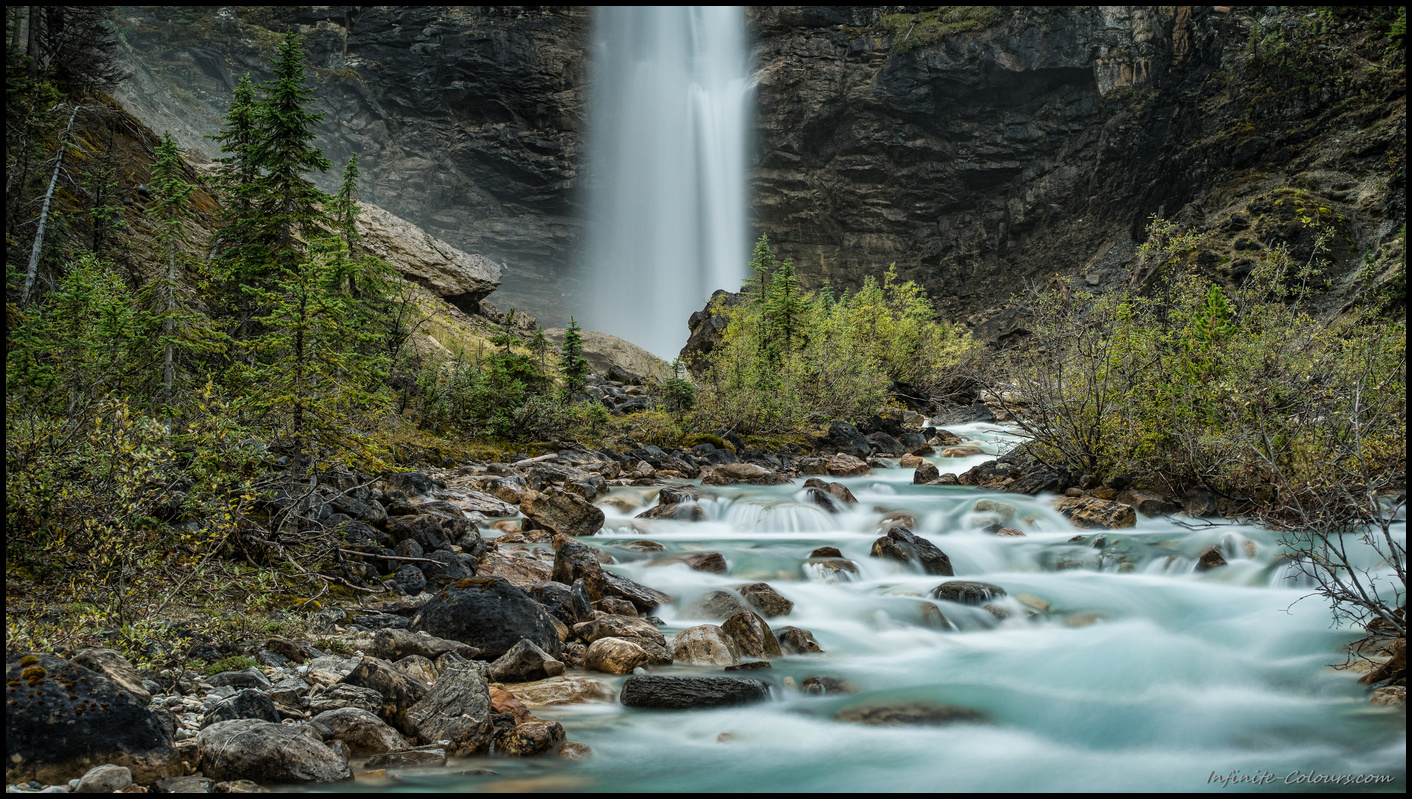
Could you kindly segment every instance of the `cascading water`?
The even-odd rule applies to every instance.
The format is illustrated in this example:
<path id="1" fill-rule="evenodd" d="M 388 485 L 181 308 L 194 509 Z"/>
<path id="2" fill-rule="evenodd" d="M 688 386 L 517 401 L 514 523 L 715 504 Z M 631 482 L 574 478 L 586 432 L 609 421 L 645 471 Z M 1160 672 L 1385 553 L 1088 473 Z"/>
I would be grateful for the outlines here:
<path id="1" fill-rule="evenodd" d="M 738 290 L 748 257 L 746 173 L 747 129 L 750 93 L 743 10 L 737 7 L 603 7 L 594 18 L 589 115 L 587 270 L 580 323 L 585 327 L 617 335 L 671 361 L 687 339 L 686 319 L 717 289 Z"/>
<path id="2" fill-rule="evenodd" d="M 637 519 L 655 500 L 653 487 L 620 486 L 598 502 L 608 518 L 600 533 L 579 540 L 613 556 L 612 570 L 675 598 L 657 610 L 666 639 L 696 624 L 721 624 L 697 603 L 705 594 L 763 580 L 795 604 L 788 615 L 767 620 L 775 631 L 789 624 L 811 631 L 825 652 L 776 658 L 769 669 L 733 674 L 712 666 L 649 666 L 655 674 L 758 677 L 772 685 L 770 701 L 740 707 L 684 711 L 635 710 L 604 700 L 531 708 L 538 717 L 562 722 L 570 740 L 589 744 L 595 756 L 577 764 L 554 758 L 498 758 L 487 776 L 430 771 L 398 778 L 412 788 L 453 790 L 656 791 L 1217 791 L 1229 789 L 1405 790 L 1405 713 L 1372 706 L 1352 675 L 1329 668 L 1357 632 L 1331 627 L 1328 604 L 1290 576 L 1276 532 L 1249 525 L 1146 517 L 1126 530 L 1079 530 L 1055 509 L 1051 497 L 1001 494 L 960 486 L 914 486 L 911 469 L 877 469 L 861 477 L 841 479 L 858 501 L 828 514 L 812 503 L 800 480 L 777 486 L 705 486 L 702 521 Z M 868 556 L 881 520 L 901 512 L 915 519 L 914 531 L 948 554 L 957 577 L 928 576 L 914 566 Z M 966 707 L 982 720 L 940 725 L 867 726 L 839 718 L 859 708 L 920 702 Z M 951 429 L 981 443 L 990 455 L 930 459 L 944 472 L 962 472 L 1017 440 L 995 426 L 969 425 Z M 985 582 L 1004 589 L 983 608 L 934 599 L 930 589 L 951 579 Z M 725 574 L 690 570 L 680 556 L 701 551 L 720 552 L 728 566 Z M 800 689 L 811 675 L 844 680 L 854 692 L 818 695 Z M 820 546 L 837 547 L 854 571 L 810 567 L 829 562 L 809 555 Z M 1210 545 L 1220 547 L 1229 565 L 1197 572 L 1197 556 Z M 1339 784 L 1318 781 L 1346 776 L 1387 775 L 1392 781 Z M 575 671 L 619 691 L 626 678 Z M 1024 537 L 991 533 L 998 514 Z M 1221 783 L 1232 775 L 1270 781 Z M 1405 542 L 1405 521 L 1394 532 Z"/>

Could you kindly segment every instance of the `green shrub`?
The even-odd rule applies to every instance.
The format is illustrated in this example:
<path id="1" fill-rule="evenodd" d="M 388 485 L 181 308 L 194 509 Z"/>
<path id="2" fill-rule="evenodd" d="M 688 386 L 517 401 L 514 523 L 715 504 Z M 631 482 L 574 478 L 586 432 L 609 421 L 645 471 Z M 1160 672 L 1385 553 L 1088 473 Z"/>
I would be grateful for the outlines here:
<path id="1" fill-rule="evenodd" d="M 891 51 L 900 54 L 935 44 L 952 35 L 983 30 L 998 21 L 1002 13 L 1000 8 L 989 6 L 947 6 L 915 14 L 903 13 L 883 15 L 878 25 L 892 34 Z"/>
<path id="2" fill-rule="evenodd" d="M 888 268 L 881 285 L 870 277 L 856 294 L 833 300 L 828 290 L 817 295 L 801 290 L 791 262 L 775 259 L 764 236 L 757 245 L 751 268 L 758 274 L 742 289 L 747 299 L 731 309 L 722 342 L 711 354 L 693 413 L 694 428 L 728 428 L 744 434 L 766 435 L 799 432 L 834 419 L 855 419 L 876 412 L 888 404 L 892 382 L 901 380 L 925 388 L 936 385 L 973 345 L 969 337 L 938 321 L 922 290 L 913 283 L 898 281 L 894 267 Z"/>
<path id="3" fill-rule="evenodd" d="M 1406 485 L 1406 325 L 1369 309 L 1324 321 L 1306 312 L 1307 294 L 1318 278 L 1332 230 L 1317 231 L 1313 257 L 1300 265 L 1281 247 L 1270 250 L 1244 283 L 1229 290 L 1182 268 L 1192 240 L 1155 221 L 1138 267 L 1154 270 L 1144 292 L 1091 296 L 1066 285 L 1028 297 L 1035 330 L 1024 346 L 1009 353 L 1003 370 L 1014 383 L 1006 388 L 1024 404 L 1013 409 L 1034 439 L 1032 450 L 1049 463 L 1099 480 L 1122 473 L 1180 496 L 1186 489 L 1205 486 L 1224 498 L 1233 512 L 1251 514 L 1290 534 L 1287 542 L 1323 583 L 1343 582 L 1328 594 L 1355 616 L 1386 615 L 1402 601 L 1398 586 L 1376 588 L 1350 561 L 1337 538 L 1362 534 L 1391 563 L 1405 563 L 1405 546 L 1387 533 Z"/>

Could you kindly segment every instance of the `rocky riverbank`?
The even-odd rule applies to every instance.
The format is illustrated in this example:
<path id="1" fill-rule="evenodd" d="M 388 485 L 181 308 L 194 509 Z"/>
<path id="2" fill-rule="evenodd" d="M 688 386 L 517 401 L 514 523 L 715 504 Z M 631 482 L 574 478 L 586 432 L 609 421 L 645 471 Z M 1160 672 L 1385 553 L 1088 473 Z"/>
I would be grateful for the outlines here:
<path id="1" fill-rule="evenodd" d="M 1076 526 L 1101 531 L 1074 541 L 1102 548 L 1105 530 L 1132 527 L 1139 514 L 1215 515 L 1210 497 L 1173 498 L 1121 484 L 1097 485 L 1039 464 L 1022 448 L 951 473 L 936 464 L 971 462 L 987 445 L 955 435 L 934 420 L 911 413 L 855 426 L 839 423 L 814 442 L 773 452 L 753 451 L 732 435 L 706 436 L 690 449 L 568 447 L 545 455 L 385 475 L 330 471 L 306 495 L 273 500 L 295 506 L 309 530 L 335 530 L 344 539 L 341 578 L 378 593 L 374 601 L 322 608 L 306 617 L 301 633 L 195 643 L 186 658 L 219 664 L 209 668 L 137 668 L 115 650 L 90 648 L 59 654 L 11 653 L 7 661 L 7 781 L 10 791 L 247 792 L 278 785 L 356 780 L 372 787 L 393 783 L 406 768 L 492 775 L 497 761 L 466 758 L 593 757 L 554 716 L 567 706 L 615 701 L 627 707 L 684 710 L 765 701 L 773 691 L 837 694 L 855 691 L 848 680 L 826 674 L 771 680 L 770 662 L 824 652 L 811 630 L 787 624 L 796 604 L 763 580 L 695 597 L 687 617 L 714 619 L 666 636 L 657 608 L 677 601 L 670 584 L 645 585 L 618 573 L 611 553 L 582 541 L 604 527 L 606 509 L 649 520 L 702 521 L 715 492 L 735 484 L 772 485 L 802 480 L 808 501 L 826 514 L 844 513 L 859 502 L 841 479 L 880 469 L 911 469 L 911 485 L 970 486 L 998 491 L 971 507 L 974 525 L 998 537 L 1024 539 L 1026 522 L 1003 494 L 1054 495 L 1057 509 Z M 992 584 L 957 578 L 947 553 L 916 532 L 917 519 L 898 511 L 884 513 L 868 556 L 902 562 L 904 569 L 938 577 L 928 623 L 945 630 L 974 609 L 1000 622 L 1018 612 L 1040 619 L 1050 611 L 1047 601 Z M 951 724 L 982 720 L 969 708 L 922 702 L 894 702 L 842 709 L 835 720 L 867 724 Z M 1399 638 L 1362 681 L 1374 686 L 1373 704 L 1405 704 L 1405 643 Z M 717 551 L 672 555 L 645 536 L 625 546 L 701 572 L 726 574 L 726 560 Z M 859 565 L 827 545 L 816 549 L 797 567 L 824 580 L 855 580 Z M 1219 549 L 1201 553 L 1198 571 L 1226 566 Z M 612 488 L 630 486 L 640 493 L 606 496 Z M 1063 619 L 1072 627 L 1094 622 L 1076 616 Z"/>

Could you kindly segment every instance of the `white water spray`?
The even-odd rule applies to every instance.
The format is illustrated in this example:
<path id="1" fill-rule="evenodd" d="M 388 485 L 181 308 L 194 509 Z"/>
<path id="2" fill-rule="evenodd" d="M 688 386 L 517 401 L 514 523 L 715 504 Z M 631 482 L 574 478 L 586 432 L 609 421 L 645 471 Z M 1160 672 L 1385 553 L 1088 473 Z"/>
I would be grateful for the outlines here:
<path id="1" fill-rule="evenodd" d="M 717 289 L 738 290 L 748 258 L 746 173 L 747 127 L 750 92 L 743 10 L 737 7 L 605 7 L 598 10 L 594 23 L 589 120 L 589 204 L 587 240 L 586 301 L 580 320 L 584 326 L 625 338 L 669 360 L 675 357 L 687 338 L 687 319 Z"/>

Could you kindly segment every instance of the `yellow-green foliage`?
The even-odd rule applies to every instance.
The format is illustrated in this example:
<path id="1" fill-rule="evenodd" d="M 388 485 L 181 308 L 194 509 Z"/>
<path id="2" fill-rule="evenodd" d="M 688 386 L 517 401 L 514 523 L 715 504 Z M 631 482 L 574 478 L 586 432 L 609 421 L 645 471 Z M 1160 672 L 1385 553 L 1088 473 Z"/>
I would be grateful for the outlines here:
<path id="1" fill-rule="evenodd" d="M 856 419 L 878 411 L 888 403 L 890 383 L 903 381 L 924 387 L 932 385 L 974 345 L 968 336 L 937 320 L 923 290 L 911 282 L 898 281 L 894 267 L 889 267 L 880 285 L 870 277 L 856 294 L 833 301 L 826 291 L 823 296 L 800 291 L 789 261 L 775 261 L 763 237 L 752 264 L 761 275 L 746 286 L 747 301 L 733 308 L 721 344 L 712 352 L 694 413 L 700 427 L 731 429 L 753 435 L 797 432 L 834 419 Z"/>
<path id="2" fill-rule="evenodd" d="M 1229 291 L 1187 270 L 1164 275 L 1142 296 L 1123 293 L 1096 297 L 1064 287 L 1031 298 L 1036 324 L 1032 340 L 1009 356 L 1008 369 L 1028 403 L 1023 412 L 1039 452 L 1050 462 L 1101 478 L 1124 472 L 1175 490 L 1202 484 L 1245 502 L 1247 508 L 1276 516 L 1318 506 L 1321 514 L 1356 513 L 1352 507 L 1374 493 L 1406 484 L 1406 321 L 1391 321 L 1370 310 L 1328 321 L 1317 320 L 1304 309 L 1304 295 L 1317 276 L 1326 230 L 1310 263 L 1295 264 L 1283 247 L 1267 251 L 1261 264 L 1241 286 Z M 1191 239 L 1163 222 L 1154 224 L 1144 258 L 1181 254 Z"/>
<path id="3" fill-rule="evenodd" d="M 884 15 L 879 22 L 879 26 L 893 34 L 891 50 L 899 54 L 934 44 L 952 35 L 983 30 L 996 22 L 1002 16 L 999 8 L 988 6 L 946 6 L 930 11 L 913 14 L 903 13 Z"/>

